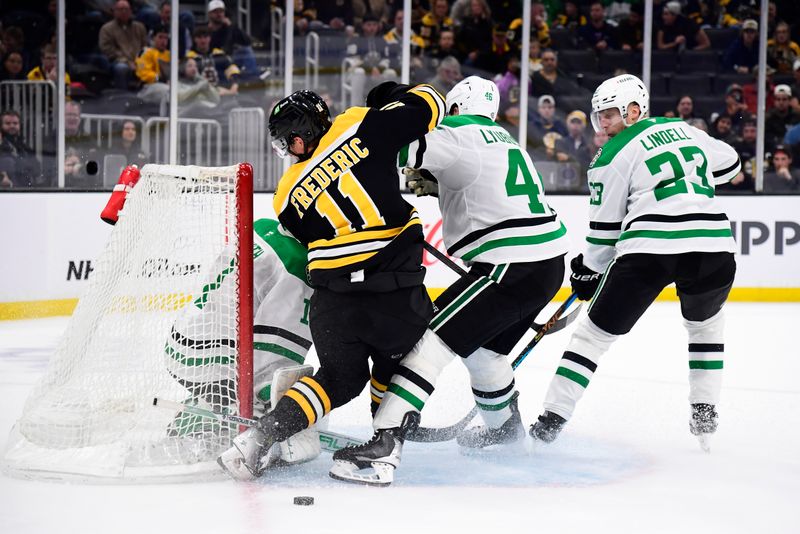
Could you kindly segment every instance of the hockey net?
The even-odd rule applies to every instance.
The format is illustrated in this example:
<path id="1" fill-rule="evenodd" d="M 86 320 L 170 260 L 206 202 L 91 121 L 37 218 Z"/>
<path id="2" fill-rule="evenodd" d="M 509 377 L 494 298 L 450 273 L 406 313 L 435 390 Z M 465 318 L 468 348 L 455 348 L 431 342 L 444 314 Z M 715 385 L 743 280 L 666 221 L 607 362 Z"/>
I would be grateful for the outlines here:
<path id="1" fill-rule="evenodd" d="M 148 165 L 142 169 L 140 181 L 129 194 L 106 246 L 96 262 L 86 293 L 80 300 L 43 377 L 32 392 L 14 429 L 3 461 L 6 472 L 24 477 L 108 481 L 156 481 L 215 477 L 219 472 L 215 457 L 228 446 L 240 428 L 152 406 L 154 397 L 183 402 L 196 402 L 204 407 L 250 417 L 252 410 L 252 166 L 245 164 L 218 168 Z"/>

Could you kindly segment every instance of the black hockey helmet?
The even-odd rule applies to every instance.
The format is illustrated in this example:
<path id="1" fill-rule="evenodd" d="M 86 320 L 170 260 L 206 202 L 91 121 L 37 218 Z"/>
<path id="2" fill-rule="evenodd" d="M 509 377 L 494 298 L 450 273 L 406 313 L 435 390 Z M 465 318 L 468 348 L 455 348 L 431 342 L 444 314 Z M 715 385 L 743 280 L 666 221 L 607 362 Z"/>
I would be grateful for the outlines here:
<path id="1" fill-rule="evenodd" d="M 293 138 L 298 136 L 308 146 L 316 144 L 329 129 L 331 125 L 330 113 L 327 106 L 322 98 L 314 92 L 307 90 L 301 90 L 293 93 L 278 102 L 271 111 L 268 124 L 273 146 L 281 156 L 287 155 Z"/>

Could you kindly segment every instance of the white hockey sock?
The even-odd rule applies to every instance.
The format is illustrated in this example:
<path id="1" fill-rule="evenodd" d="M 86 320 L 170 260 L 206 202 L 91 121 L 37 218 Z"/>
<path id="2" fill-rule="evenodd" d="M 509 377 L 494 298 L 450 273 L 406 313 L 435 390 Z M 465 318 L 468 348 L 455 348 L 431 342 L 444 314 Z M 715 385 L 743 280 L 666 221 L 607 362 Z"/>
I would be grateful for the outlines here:
<path id="1" fill-rule="evenodd" d="M 508 420 L 511 415 L 510 403 L 516 391 L 512 366 L 505 356 L 485 348 L 481 347 L 462 361 L 469 371 L 473 395 L 485 423 L 491 428 L 499 428 Z"/>
<path id="2" fill-rule="evenodd" d="M 722 379 L 722 373 L 724 356 L 724 316 L 722 310 L 714 316 L 704 321 L 693 321 L 683 320 L 688 333 L 689 379 L 690 393 L 689 391 L 689 403 L 705 403 L 716 405 L 719 401 Z"/>
<path id="3" fill-rule="evenodd" d="M 594 373 L 600 358 L 609 348 L 618 336 L 610 334 L 601 329 L 587 317 L 577 327 L 563 355 L 547 393 L 544 404 L 544 409 L 561 416 L 568 420 L 572 416 L 575 406 L 582 396 Z"/>
<path id="4" fill-rule="evenodd" d="M 403 358 L 398 371 L 392 378 L 373 420 L 373 426 L 376 430 L 399 427 L 405 414 L 411 411 L 421 411 L 425 403 L 434 390 L 436 380 L 444 367 L 456 356 L 442 341 L 439 337 L 430 330 L 426 330 L 425 334 L 410 353 Z"/>

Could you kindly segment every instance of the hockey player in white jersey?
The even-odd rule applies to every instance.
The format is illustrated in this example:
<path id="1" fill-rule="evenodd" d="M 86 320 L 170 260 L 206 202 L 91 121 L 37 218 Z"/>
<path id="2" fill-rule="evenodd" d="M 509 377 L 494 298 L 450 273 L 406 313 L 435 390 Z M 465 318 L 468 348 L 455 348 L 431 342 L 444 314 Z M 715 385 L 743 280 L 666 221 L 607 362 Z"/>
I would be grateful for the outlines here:
<path id="1" fill-rule="evenodd" d="M 254 287 L 253 303 L 254 315 L 253 365 L 254 413 L 258 418 L 270 410 L 291 384 L 312 369 L 303 363 L 312 344 L 308 322 L 308 313 L 312 290 L 306 283 L 305 268 L 308 250 L 296 240 L 282 233 L 278 222 L 269 218 L 254 221 L 253 269 Z M 168 371 L 191 393 L 191 400 L 208 408 L 227 409 L 223 404 L 233 397 L 226 356 L 234 357 L 235 351 L 232 335 L 236 328 L 234 316 L 225 307 L 231 293 L 236 291 L 236 280 L 229 273 L 232 254 L 221 254 L 213 269 L 209 280 L 172 328 L 164 350 Z M 311 460 L 320 454 L 319 438 L 315 428 L 309 428 L 282 442 L 280 454 L 273 457 L 276 463 L 293 464 Z M 219 425 L 217 421 L 182 412 L 175 419 L 168 430 L 170 435 L 185 436 L 204 432 L 209 425 Z M 289 376 L 278 380 L 284 385 L 274 384 L 274 377 L 282 377 L 285 372 Z"/>
<path id="2" fill-rule="evenodd" d="M 715 185 L 730 181 L 742 167 L 735 149 L 678 119 L 648 118 L 649 95 L 642 81 L 633 75 L 621 75 L 603 82 L 593 94 L 591 121 L 596 131 L 604 130 L 611 138 L 596 154 L 589 167 L 589 228 L 585 252 L 571 260 L 573 289 L 581 300 L 593 299 L 586 318 L 580 323 L 564 352 L 544 402 L 544 412 L 529 430 L 534 439 L 553 442 L 572 413 L 598 366 L 599 360 L 618 336 L 626 334 L 666 286 L 675 283 L 688 336 L 690 429 L 707 451 L 709 435 L 716 431 L 723 362 L 723 308 L 733 283 L 735 271 L 735 244 L 728 219 L 715 203 Z"/>
<path id="3" fill-rule="evenodd" d="M 556 295 L 565 274 L 564 256 L 568 249 L 565 227 L 545 200 L 541 180 L 528 155 L 508 132 L 494 122 L 500 101 L 495 83 L 472 75 L 458 84 L 446 96 L 448 115 L 438 127 L 399 153 L 399 166 L 407 167 L 408 185 L 417 195 L 438 194 L 443 222 L 443 237 L 448 253 L 463 260 L 471 269 L 435 300 L 436 313 L 420 343 L 401 361 L 400 369 L 391 380 L 374 419 L 375 437 L 365 445 L 336 451 L 331 476 L 340 480 L 379 485 L 390 484 L 399 461 L 404 437 L 416 423 L 442 369 L 458 354 L 469 370 L 473 395 L 485 424 L 467 430 L 456 438 L 462 447 L 477 449 L 523 440 L 525 432 L 520 416 L 512 367 L 506 357 L 544 306 Z"/>

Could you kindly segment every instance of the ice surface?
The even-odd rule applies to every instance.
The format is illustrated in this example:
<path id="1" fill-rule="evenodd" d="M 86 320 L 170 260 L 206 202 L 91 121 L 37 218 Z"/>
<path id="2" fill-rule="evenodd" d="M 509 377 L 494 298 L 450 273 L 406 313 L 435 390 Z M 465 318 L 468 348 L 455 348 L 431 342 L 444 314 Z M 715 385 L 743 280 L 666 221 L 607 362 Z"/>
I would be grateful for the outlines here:
<path id="1" fill-rule="evenodd" d="M 369 488 L 346 485 L 327 478 L 330 456 L 326 454 L 304 466 L 272 473 L 255 483 L 222 482 L 195 484 L 108 486 L 37 482 L 0 476 L 0 533 L 201 533 L 262 534 L 284 532 L 317 533 L 404 532 L 526 532 L 607 532 L 800 533 L 800 353 L 795 336 L 800 322 L 800 304 L 728 304 L 725 369 L 719 431 L 713 436 L 711 454 L 704 454 L 688 430 L 686 339 L 676 302 L 655 304 L 630 334 L 620 339 L 602 361 L 575 415 L 554 445 L 527 449 L 516 455 L 462 455 L 454 444 L 408 444 L 394 484 L 388 488 Z M 8 433 L 66 324 L 66 318 L 0 323 L 0 450 L 5 448 Z M 540 413 L 542 397 L 573 327 L 545 339 L 517 371 L 522 417 L 528 424 Z M 446 369 L 422 419 L 428 425 L 452 423 L 469 410 L 470 397 L 465 369 L 457 361 Z M 330 429 L 366 438 L 370 435 L 367 393 L 332 414 Z M 291 504 L 295 495 L 315 496 L 315 505 L 303 508 Z"/>

